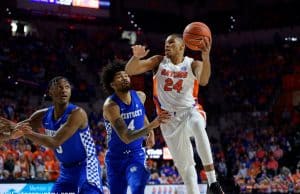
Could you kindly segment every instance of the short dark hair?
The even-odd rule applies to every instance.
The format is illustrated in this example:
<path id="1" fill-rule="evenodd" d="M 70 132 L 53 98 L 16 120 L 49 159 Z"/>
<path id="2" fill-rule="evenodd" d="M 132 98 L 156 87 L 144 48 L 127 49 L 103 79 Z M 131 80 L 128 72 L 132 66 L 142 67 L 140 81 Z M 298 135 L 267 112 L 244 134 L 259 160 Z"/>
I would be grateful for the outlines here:
<path id="1" fill-rule="evenodd" d="M 47 88 L 45 89 L 45 93 L 44 93 L 41 101 L 41 105 L 46 101 L 51 100 L 50 95 L 49 97 L 49 92 L 50 88 L 54 85 L 59 81 L 63 79 L 64 80 L 68 82 L 71 86 L 72 89 L 72 87 L 71 82 L 65 77 L 61 76 L 57 76 L 53 78 L 49 81 Z"/>
<path id="2" fill-rule="evenodd" d="M 103 68 L 103 70 L 101 74 L 101 80 L 102 86 L 105 92 L 107 92 L 110 96 L 110 94 L 114 93 L 114 89 L 111 87 L 111 83 L 112 83 L 115 76 L 117 72 L 124 71 L 125 69 L 125 64 L 120 63 L 118 62 L 114 62 L 116 63 L 111 63 L 107 65 Z"/>
<path id="3" fill-rule="evenodd" d="M 55 77 L 49 81 L 47 89 L 48 90 L 59 81 L 61 80 L 65 80 L 66 81 L 71 85 L 70 81 L 65 77 L 63 76 L 57 76 Z"/>

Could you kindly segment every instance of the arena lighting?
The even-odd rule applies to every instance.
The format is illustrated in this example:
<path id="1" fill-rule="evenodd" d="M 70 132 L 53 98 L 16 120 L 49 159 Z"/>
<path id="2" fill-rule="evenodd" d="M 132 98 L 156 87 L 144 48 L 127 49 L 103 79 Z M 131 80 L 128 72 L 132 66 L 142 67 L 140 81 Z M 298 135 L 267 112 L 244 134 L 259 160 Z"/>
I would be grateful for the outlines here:
<path id="1" fill-rule="evenodd" d="M 14 34 L 16 32 L 18 27 L 16 22 L 14 21 L 11 22 L 11 28 L 12 26 L 11 30 Z"/>
<path id="2" fill-rule="evenodd" d="M 110 0 L 17 0 L 17 9 L 21 9 L 36 15 L 54 15 L 63 17 L 80 18 L 92 20 L 90 19 L 96 19 L 96 17 L 102 17 L 106 18 L 110 17 L 110 9 L 111 4 Z"/>
<path id="3" fill-rule="evenodd" d="M 298 38 L 294 36 L 287 36 L 289 37 L 285 37 L 284 40 L 286 41 L 293 42 L 297 42 L 298 40 Z"/>
<path id="4" fill-rule="evenodd" d="M 137 23 L 136 23 L 134 19 L 135 17 L 134 13 L 130 11 L 126 12 L 128 13 L 128 16 L 130 20 L 131 25 L 135 28 L 137 29 L 138 33 L 139 35 L 141 30 L 141 29 Z"/>
<path id="5" fill-rule="evenodd" d="M 230 27 L 229 27 L 228 31 L 231 32 L 235 29 L 235 25 L 236 19 L 235 20 L 234 16 L 230 16 L 229 18 L 230 22 L 229 23 Z"/>
<path id="6" fill-rule="evenodd" d="M 99 4 L 101 9 L 101 7 L 110 7 L 111 4 L 110 1 L 104 1 L 100 0 Z"/>

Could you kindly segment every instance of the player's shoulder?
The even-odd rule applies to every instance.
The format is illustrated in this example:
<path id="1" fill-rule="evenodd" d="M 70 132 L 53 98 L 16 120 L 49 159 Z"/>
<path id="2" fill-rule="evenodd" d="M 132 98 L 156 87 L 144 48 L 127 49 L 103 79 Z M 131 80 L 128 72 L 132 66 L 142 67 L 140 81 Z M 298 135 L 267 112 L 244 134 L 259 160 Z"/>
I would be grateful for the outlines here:
<path id="1" fill-rule="evenodd" d="M 164 56 L 162 55 L 155 55 L 152 57 L 156 59 L 157 60 L 161 60 L 159 61 L 163 60 Z"/>
<path id="2" fill-rule="evenodd" d="M 73 109 L 72 110 L 71 112 L 73 113 L 78 112 L 81 114 L 84 113 L 82 114 L 86 114 L 86 112 L 82 107 L 75 105 L 77 106 Z"/>
<path id="3" fill-rule="evenodd" d="M 118 106 L 118 104 L 110 97 L 108 97 L 105 101 L 103 105 L 103 110 L 112 108 L 116 106 Z"/>
<path id="4" fill-rule="evenodd" d="M 120 106 L 110 97 L 108 97 L 105 101 L 103 105 L 103 115 L 105 119 L 107 119 L 112 116 L 110 115 L 114 115 L 119 112 L 120 112 Z"/>
<path id="5" fill-rule="evenodd" d="M 85 119 L 86 121 L 87 117 L 87 114 L 85 110 L 83 110 L 85 109 L 81 107 L 76 105 L 71 111 L 70 113 L 70 117 L 71 117 L 77 120 L 78 119 Z"/>
<path id="6" fill-rule="evenodd" d="M 184 56 L 184 62 L 189 63 L 200 62 L 202 62 L 189 56 Z"/>
<path id="7" fill-rule="evenodd" d="M 153 64 L 158 65 L 163 61 L 164 57 L 165 56 L 159 55 L 155 55 L 149 58 L 149 59 Z"/>

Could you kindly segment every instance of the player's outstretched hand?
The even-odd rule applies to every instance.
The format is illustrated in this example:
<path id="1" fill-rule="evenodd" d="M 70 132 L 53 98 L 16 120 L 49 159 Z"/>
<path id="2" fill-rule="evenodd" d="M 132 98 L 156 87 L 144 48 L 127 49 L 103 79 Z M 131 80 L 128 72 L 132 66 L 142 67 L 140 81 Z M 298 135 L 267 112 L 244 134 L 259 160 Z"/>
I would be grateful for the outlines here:
<path id="1" fill-rule="evenodd" d="M 170 113 L 164 110 L 162 110 L 159 114 L 158 112 L 158 116 L 150 123 L 152 129 L 153 128 L 157 128 L 161 123 L 165 123 L 170 119 L 171 115 Z"/>
<path id="2" fill-rule="evenodd" d="M 17 139 L 23 136 L 24 136 L 24 132 L 22 130 L 16 129 L 14 130 L 13 130 L 10 136 L 10 139 Z"/>
<path id="3" fill-rule="evenodd" d="M 0 139 L 3 141 L 11 139 L 16 139 L 22 136 L 23 136 L 23 132 L 17 129 L 17 124 L 14 122 L 2 117 L 0 117 Z"/>
<path id="4" fill-rule="evenodd" d="M 15 129 L 15 125 L 16 125 L 15 123 L 3 117 L 0 117 L 0 132 L 2 133 L 4 132 L 9 133 Z"/>
<path id="5" fill-rule="evenodd" d="M 141 45 L 135 45 L 130 48 L 132 48 L 133 56 L 138 58 L 140 59 L 144 57 L 149 53 L 149 49 L 146 50 L 146 47 Z"/>
<path id="6" fill-rule="evenodd" d="M 31 134 L 33 132 L 32 129 L 32 128 L 29 123 L 25 122 L 21 123 L 18 123 L 15 128 L 16 128 L 16 130 L 21 131 L 19 132 L 24 134 L 22 135 Z"/>
<path id="7" fill-rule="evenodd" d="M 168 111 L 164 110 L 162 110 L 158 115 L 158 119 L 161 125 L 162 122 L 163 124 L 167 122 L 171 117 L 171 115 Z"/>

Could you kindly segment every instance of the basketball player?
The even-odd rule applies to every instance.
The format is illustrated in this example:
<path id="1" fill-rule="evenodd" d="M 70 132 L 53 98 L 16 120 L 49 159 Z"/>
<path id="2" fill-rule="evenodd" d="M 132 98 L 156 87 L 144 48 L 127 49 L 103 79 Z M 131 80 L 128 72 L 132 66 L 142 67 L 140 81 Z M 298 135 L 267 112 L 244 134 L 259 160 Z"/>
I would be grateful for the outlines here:
<path id="1" fill-rule="evenodd" d="M 206 36 L 202 41 L 203 46 L 202 53 L 202 61 L 194 60 L 191 58 L 184 56 L 185 46 L 181 37 L 173 34 L 167 37 L 165 44 L 165 56 L 156 55 L 146 59 L 141 60 L 148 54 L 149 50 L 145 50 L 144 46 L 138 45 L 132 46 L 133 55 L 126 65 L 126 72 L 130 75 L 140 74 L 153 69 L 153 91 L 154 101 L 157 107 L 157 111 L 166 110 L 173 114 L 169 122 L 161 125 L 162 134 L 169 148 L 174 161 L 183 180 L 189 194 L 196 194 L 200 193 L 197 183 L 197 174 L 194 165 L 195 165 L 190 137 L 195 137 L 196 146 L 208 178 L 209 188 L 214 194 L 220 194 L 224 193 L 216 178 L 211 150 L 209 140 L 206 131 L 206 115 L 201 105 L 197 103 L 198 89 L 198 85 L 205 86 L 209 80 L 211 72 L 211 67 L 209 55 L 210 54 L 211 44 Z"/>
<path id="2" fill-rule="evenodd" d="M 125 65 L 119 64 L 110 64 L 103 69 L 102 76 L 102 82 L 105 90 L 111 94 L 106 100 L 103 107 L 103 114 L 105 121 L 105 125 L 108 136 L 108 149 L 105 160 L 107 167 L 107 173 L 109 188 L 111 194 L 127 194 L 127 187 L 129 186 L 132 194 L 143 194 L 145 187 L 150 175 L 148 171 L 145 167 L 145 152 L 142 146 L 144 137 L 148 136 L 146 143 L 149 147 L 154 145 L 154 135 L 152 130 L 167 120 L 170 116 L 166 111 L 162 111 L 160 115 L 150 123 L 148 122 L 143 104 L 146 98 L 143 92 L 131 90 L 130 79 L 128 75 L 124 72 Z"/>
<path id="3" fill-rule="evenodd" d="M 51 193 L 65 193 L 96 194 L 103 193 L 100 175 L 100 166 L 96 154 L 94 142 L 91 136 L 86 112 L 81 108 L 69 102 L 71 94 L 71 86 L 68 80 L 64 77 L 54 77 L 49 84 L 49 93 L 54 105 L 44 109 L 41 109 L 32 114 L 29 119 L 17 124 L 16 129 L 23 131 L 25 137 L 38 144 L 54 149 L 56 156 L 60 162 L 60 175 L 53 187 Z M 40 128 L 45 128 L 47 135 L 34 132 L 32 129 L 38 129 Z"/>

